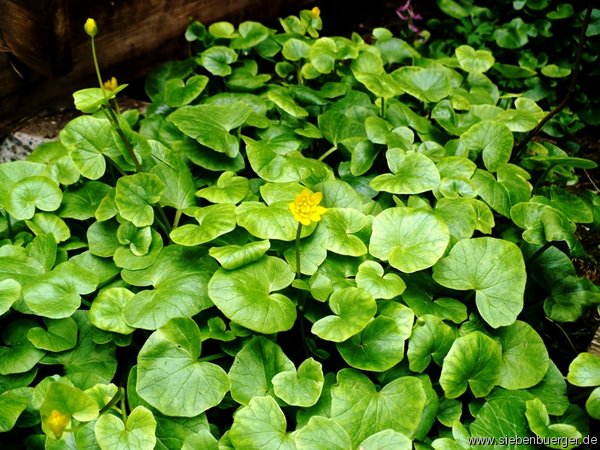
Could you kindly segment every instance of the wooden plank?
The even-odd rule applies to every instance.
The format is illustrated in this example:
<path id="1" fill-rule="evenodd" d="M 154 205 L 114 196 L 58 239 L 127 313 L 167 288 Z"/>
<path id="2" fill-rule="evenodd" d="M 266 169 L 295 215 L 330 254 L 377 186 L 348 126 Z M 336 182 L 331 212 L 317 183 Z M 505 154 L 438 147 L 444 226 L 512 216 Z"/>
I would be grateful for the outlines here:
<path id="1" fill-rule="evenodd" d="M 191 17 L 207 24 L 220 20 L 227 20 L 236 23 L 246 20 L 273 20 L 277 17 L 295 13 L 312 0 L 130 0 L 126 1 L 68 0 L 69 24 L 71 32 L 70 45 L 73 68 L 68 74 L 54 79 L 40 76 L 32 71 L 23 70 L 24 80 L 9 66 L 7 57 L 0 56 L 0 137 L 10 131 L 19 120 L 44 109 L 58 101 L 68 101 L 73 90 L 96 85 L 90 53 L 89 39 L 82 29 L 87 17 L 93 17 L 98 24 L 99 32 L 96 41 L 98 57 L 104 77 L 116 76 L 120 83 L 129 83 L 144 76 L 156 65 L 166 60 L 184 58 L 188 50 L 188 45 L 183 36 Z"/>

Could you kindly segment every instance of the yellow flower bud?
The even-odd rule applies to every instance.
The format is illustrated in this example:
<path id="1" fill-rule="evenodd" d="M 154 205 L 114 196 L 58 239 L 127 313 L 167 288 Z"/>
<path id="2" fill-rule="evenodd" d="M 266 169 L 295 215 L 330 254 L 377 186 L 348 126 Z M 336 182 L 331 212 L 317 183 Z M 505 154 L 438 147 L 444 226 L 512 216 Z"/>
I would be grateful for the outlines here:
<path id="1" fill-rule="evenodd" d="M 85 23 L 84 28 L 85 32 L 91 37 L 95 37 L 98 32 L 98 29 L 95 20 L 91 18 L 88 18 Z"/>
<path id="2" fill-rule="evenodd" d="M 320 192 L 313 193 L 308 189 L 304 189 L 301 194 L 297 195 L 293 203 L 289 203 L 289 208 L 293 215 L 295 220 L 299 222 L 303 225 L 309 225 L 313 222 L 317 222 L 321 220 L 321 216 L 326 213 L 327 209 L 319 205 L 322 199 L 322 193 Z"/>
<path id="3" fill-rule="evenodd" d="M 46 421 L 48 429 L 53 432 L 57 439 L 60 439 L 62 435 L 70 420 L 70 416 L 64 414 L 57 410 L 52 410 Z"/>
<path id="4" fill-rule="evenodd" d="M 114 91 L 117 89 L 118 85 L 117 81 L 115 77 L 112 77 L 112 78 L 104 82 L 103 85 L 104 88 L 109 91 Z"/>
<path id="5" fill-rule="evenodd" d="M 315 6 L 310 11 L 310 15 L 315 19 L 320 17 L 320 10 L 319 8 Z"/>

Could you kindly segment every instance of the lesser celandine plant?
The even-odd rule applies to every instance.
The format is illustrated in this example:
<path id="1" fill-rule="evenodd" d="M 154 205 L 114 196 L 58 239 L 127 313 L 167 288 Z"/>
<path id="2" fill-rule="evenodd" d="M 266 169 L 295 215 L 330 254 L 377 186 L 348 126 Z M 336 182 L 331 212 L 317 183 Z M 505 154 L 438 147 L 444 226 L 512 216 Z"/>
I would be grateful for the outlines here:
<path id="1" fill-rule="evenodd" d="M 568 380 L 589 390 L 578 401 L 567 388 L 565 362 L 554 360 L 539 332 L 579 320 L 600 302 L 598 287 L 577 276 L 570 257 L 584 254 L 575 236 L 576 224 L 598 225 L 598 195 L 577 196 L 561 186 L 544 183 L 553 171 L 595 166 L 591 161 L 573 158 L 553 144 L 532 142 L 521 160 L 512 149 L 546 114 L 535 102 L 518 92 L 502 92 L 486 75 L 496 62 L 489 51 L 464 45 L 442 58 L 428 58 L 384 28 L 375 29 L 368 43 L 360 35 L 321 37 L 322 22 L 318 8 L 279 20 L 282 32 L 256 22 L 190 24 L 186 33 L 192 57 L 160 66 L 144 84 L 151 102 L 146 112 L 119 111 L 113 102 L 125 85 L 98 76 L 99 86 L 74 93 L 76 107 L 83 113 L 65 126 L 58 141 L 39 146 L 27 160 L 0 165 L 0 430 L 3 442 L 19 441 L 31 448 L 170 449 L 469 449 L 471 437 L 529 436 L 540 441 L 558 436 L 571 447 L 589 433 L 589 417 L 600 418 L 596 379 L 586 381 L 584 374 L 598 366 L 595 356 L 574 357 Z M 84 27 L 93 40 L 99 28 L 90 20 Z"/>

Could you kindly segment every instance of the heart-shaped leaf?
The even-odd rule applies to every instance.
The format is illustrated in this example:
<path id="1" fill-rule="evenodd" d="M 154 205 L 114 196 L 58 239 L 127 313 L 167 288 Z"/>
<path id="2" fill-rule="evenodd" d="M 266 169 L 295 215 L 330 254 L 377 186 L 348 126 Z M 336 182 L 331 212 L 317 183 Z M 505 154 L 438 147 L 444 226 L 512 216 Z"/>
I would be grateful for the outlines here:
<path id="1" fill-rule="evenodd" d="M 376 176 L 371 182 L 369 186 L 378 191 L 382 191 L 397 194 L 416 194 L 436 189 L 440 183 L 440 175 L 435 165 L 431 159 L 420 153 L 412 152 L 406 153 L 398 151 L 394 152 L 394 161 L 388 163 L 393 169 L 394 174 L 384 174 Z M 388 161 L 390 161 L 390 151 L 388 151 Z"/>
<path id="2" fill-rule="evenodd" d="M 22 291 L 20 283 L 13 279 L 8 279 L 0 280 L 0 316 L 7 312 L 11 307 L 21 296 Z"/>
<path id="3" fill-rule="evenodd" d="M 137 393 L 146 401 L 164 414 L 182 417 L 193 417 L 220 403 L 230 386 L 229 380 L 224 370 L 215 364 L 199 361 L 201 349 L 200 330 L 191 318 L 175 318 L 152 334 L 147 340 L 138 355 Z"/>
<path id="4" fill-rule="evenodd" d="M 295 441 L 297 450 L 312 450 L 317 448 L 321 448 L 329 450 L 344 450 L 352 448 L 352 442 L 348 434 L 335 420 L 323 416 L 315 415 L 310 418 L 307 424 L 297 431 L 295 435 Z"/>
<path id="5" fill-rule="evenodd" d="M 321 394 L 324 382 L 324 378 L 321 363 L 317 362 L 312 357 L 302 362 L 297 370 L 290 370 L 277 373 L 272 379 L 273 388 L 275 395 L 290 405 L 305 407 L 313 406 L 318 400 Z"/>
<path id="6" fill-rule="evenodd" d="M 164 189 L 164 185 L 157 175 L 146 173 L 140 173 L 119 178 L 116 185 L 115 200 L 118 209 L 121 216 L 132 223 L 137 227 L 142 227 L 152 225 L 154 221 L 154 213 L 152 205 L 158 202 Z"/>
<path id="7" fill-rule="evenodd" d="M 30 219 L 34 216 L 36 208 L 43 211 L 55 211 L 59 207 L 62 200 L 62 193 L 55 181 L 50 178 L 43 176 L 33 176 L 16 182 L 12 187 L 8 194 L 8 198 L 5 207 L 7 212 L 13 217 L 18 220 Z"/>
<path id="8" fill-rule="evenodd" d="M 550 440 L 566 440 L 567 445 L 550 445 L 550 447 L 557 447 L 569 449 L 577 447 L 577 441 L 582 439 L 582 435 L 575 426 L 565 423 L 551 423 L 545 404 L 538 398 L 526 401 L 526 410 L 525 415 L 530 428 L 538 436 Z"/>
<path id="9" fill-rule="evenodd" d="M 484 237 L 459 241 L 451 250 L 448 256 L 444 258 L 434 266 L 433 277 L 440 284 L 451 289 L 468 290 L 473 288 L 476 292 L 476 301 L 478 310 L 484 320 L 491 326 L 496 328 L 513 324 L 522 309 L 526 278 L 525 264 L 520 250 L 514 243 L 504 240 Z M 475 266 L 471 261 L 480 261 Z"/>
<path id="10" fill-rule="evenodd" d="M 364 289 L 370 293 L 376 299 L 391 299 L 400 295 L 405 290 L 406 286 L 404 282 L 397 274 L 393 273 L 384 274 L 384 268 L 377 262 L 368 260 L 362 263 L 359 267 L 355 278 L 357 287 Z"/>
<path id="11" fill-rule="evenodd" d="M 231 74 L 232 70 L 230 66 L 233 62 L 237 61 L 237 53 L 228 47 L 215 45 L 205 50 L 196 60 L 201 65 L 213 75 L 223 77 Z"/>
<path id="12" fill-rule="evenodd" d="M 444 359 L 451 347 L 457 335 L 456 330 L 441 320 L 438 316 L 427 314 L 420 317 L 416 323 L 409 340 L 407 354 L 410 370 L 419 373 L 423 372 L 429 365 L 432 358 L 436 364 L 441 366 Z"/>
<path id="13" fill-rule="evenodd" d="M 464 143 L 469 150 L 482 154 L 483 161 L 487 169 L 492 172 L 496 172 L 499 168 L 504 166 L 509 161 L 514 143 L 514 138 L 512 133 L 507 126 L 498 122 L 490 121 L 483 121 L 475 124 L 460 136 L 460 141 Z"/>
<path id="14" fill-rule="evenodd" d="M 116 287 L 112 287 L 101 291 L 92 304 L 89 314 L 90 323 L 100 329 L 117 333 L 126 334 L 132 333 L 135 329 L 129 326 L 123 316 L 123 310 L 126 304 L 136 295 L 126 288 Z"/>
<path id="15" fill-rule="evenodd" d="M 490 69 L 494 64 L 495 60 L 491 52 L 487 50 L 476 50 L 467 45 L 461 45 L 455 49 L 455 54 L 458 60 L 460 67 L 467 72 L 472 73 L 483 73 Z"/>
<path id="16" fill-rule="evenodd" d="M 221 247 L 213 247 L 209 249 L 209 255 L 216 259 L 223 268 L 229 270 L 233 270 L 258 260 L 270 249 L 270 243 L 267 239 L 262 241 L 255 241 L 242 246 L 232 245 Z"/>
<path id="17" fill-rule="evenodd" d="M 181 107 L 190 103 L 200 95 L 207 85 L 209 81 L 209 78 L 203 75 L 193 75 L 186 80 L 175 78 L 170 79 L 165 83 L 164 94 L 165 103 L 172 107 Z"/>
<path id="18" fill-rule="evenodd" d="M 276 257 L 267 256 L 255 262 L 232 271 L 228 271 L 222 268 L 218 269 L 212 277 L 208 286 L 208 292 L 211 299 L 218 308 L 231 320 L 247 328 L 260 333 L 269 334 L 289 330 L 294 324 L 296 317 L 296 308 L 290 299 L 283 295 L 275 292 L 290 285 L 294 278 L 294 274 L 286 262 Z"/>
<path id="19" fill-rule="evenodd" d="M 187 246 L 196 246 L 211 241 L 219 236 L 229 232 L 235 228 L 236 222 L 235 206 L 229 203 L 212 205 L 201 208 L 197 208 L 193 210 L 194 216 L 199 225 L 187 224 L 175 229 L 170 233 L 170 237 L 174 243 Z"/>
<path id="20" fill-rule="evenodd" d="M 203 198 L 213 203 L 230 203 L 235 204 L 241 201 L 246 196 L 249 191 L 249 183 L 247 178 L 236 176 L 233 172 L 225 171 L 218 178 L 216 185 L 204 188 L 196 192 L 196 196 Z"/>
<path id="21" fill-rule="evenodd" d="M 393 78 L 396 80 L 402 89 L 412 96 L 423 102 L 438 102 L 446 97 L 450 94 L 452 87 L 451 81 L 445 70 L 434 68 L 425 68 L 413 66 L 405 66 L 395 70 L 392 74 Z"/>
<path id="22" fill-rule="evenodd" d="M 30 402 L 31 396 L 33 389 L 25 387 L 14 389 L 6 390 L 0 394 L 0 432 L 2 433 L 10 431 L 15 425 L 22 412 L 26 409 Z"/>
<path id="23" fill-rule="evenodd" d="M 31 328 L 28 332 L 27 337 L 32 344 L 38 349 L 59 352 L 71 349 L 76 346 L 78 329 L 76 322 L 71 317 L 61 319 L 46 319 L 47 330 L 40 327 Z"/>
<path id="24" fill-rule="evenodd" d="M 117 416 L 110 414 L 103 414 L 97 421 L 94 429 L 95 435 L 98 445 L 102 448 L 127 449 L 152 450 L 156 444 L 156 431 L 157 423 L 151 411 L 143 406 L 138 406 L 131 411 L 125 423 Z"/>

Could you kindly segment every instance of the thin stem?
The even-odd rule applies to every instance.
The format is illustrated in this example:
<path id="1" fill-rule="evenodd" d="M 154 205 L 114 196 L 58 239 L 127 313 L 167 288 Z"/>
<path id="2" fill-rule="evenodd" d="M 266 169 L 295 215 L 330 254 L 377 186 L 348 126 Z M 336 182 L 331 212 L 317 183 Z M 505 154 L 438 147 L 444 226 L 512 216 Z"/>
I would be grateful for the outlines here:
<path id="1" fill-rule="evenodd" d="M 385 116 L 385 98 L 381 97 L 381 112 L 380 114 L 383 119 Z"/>
<path id="2" fill-rule="evenodd" d="M 561 325 L 556 322 L 552 321 L 553 320 L 547 319 L 552 323 L 563 333 L 568 343 L 569 343 L 575 354 L 579 353 L 578 352 L 575 346 L 571 340 L 568 334 Z"/>
<path id="3" fill-rule="evenodd" d="M 550 120 L 566 106 L 575 92 L 579 74 L 584 45 L 586 38 L 586 33 L 591 17 L 593 6 L 593 1 L 590 0 L 586 10 L 586 14 L 582 23 L 579 36 L 579 40 L 573 65 L 571 77 L 567 92 L 560 104 L 547 114 L 529 134 L 519 144 L 516 149 L 515 158 L 519 157 L 525 149 L 527 145 L 541 130 L 546 124 Z"/>
<path id="4" fill-rule="evenodd" d="M 172 230 L 170 226 L 170 223 L 163 209 L 159 203 L 157 206 L 157 208 L 158 212 L 162 222 L 163 222 L 166 227 L 168 232 L 169 235 Z"/>
<path id="5" fill-rule="evenodd" d="M 299 280 L 301 277 L 301 269 L 300 244 L 300 240 L 302 228 L 302 223 L 299 222 L 298 224 L 295 241 L 296 259 L 296 275 Z"/>
<path id="6" fill-rule="evenodd" d="M 336 149 L 337 151 L 337 146 L 334 146 L 328 150 L 318 158 L 318 161 L 322 161 L 328 156 L 334 152 Z"/>
<path id="7" fill-rule="evenodd" d="M 123 423 L 127 423 L 127 418 L 126 401 L 124 393 L 124 390 L 121 399 L 121 412 Z M 122 388 L 119 388 L 120 391 L 122 391 Z"/>
<path id="8" fill-rule="evenodd" d="M 305 330 L 304 315 L 305 301 L 304 292 L 301 292 L 298 298 L 298 323 L 301 337 L 302 345 L 304 352 L 307 357 L 310 355 L 307 343 Z M 302 223 L 299 222 L 297 229 L 295 242 L 296 258 L 296 278 L 300 281 L 302 275 L 301 270 L 300 242 L 302 229 Z"/>
<path id="9" fill-rule="evenodd" d="M 179 225 L 180 220 L 182 215 L 182 210 L 178 209 L 177 208 L 172 226 L 172 229 L 176 229 Z"/>
<path id="10" fill-rule="evenodd" d="M 197 361 L 204 362 L 208 362 L 222 358 L 228 356 L 227 354 L 223 353 L 218 353 L 210 355 L 209 355 L 205 357 L 197 359 L 199 360 Z"/>
<path id="11" fill-rule="evenodd" d="M 583 170 L 589 182 L 591 183 L 594 188 L 596 193 L 600 193 L 600 189 L 599 188 L 595 183 L 593 179 L 592 179 L 587 171 L 587 170 L 583 169 L 585 170 Z"/>
<path id="12" fill-rule="evenodd" d="M 95 41 L 94 37 L 91 37 L 91 43 L 92 55 L 99 86 L 102 90 L 104 93 L 104 88 L 102 80 L 98 62 L 97 57 L 95 46 Z"/>
<path id="13" fill-rule="evenodd" d="M 115 406 L 119 401 L 121 401 L 124 396 L 124 393 L 123 388 L 119 388 L 117 392 L 115 394 L 105 406 L 100 409 L 99 414 L 100 415 L 106 412 L 111 408 Z"/>
<path id="14" fill-rule="evenodd" d="M 7 211 L 6 215 L 7 227 L 8 234 L 10 239 L 13 240 L 14 238 L 14 232 L 11 219 L 10 216 L 10 215 Z"/>

